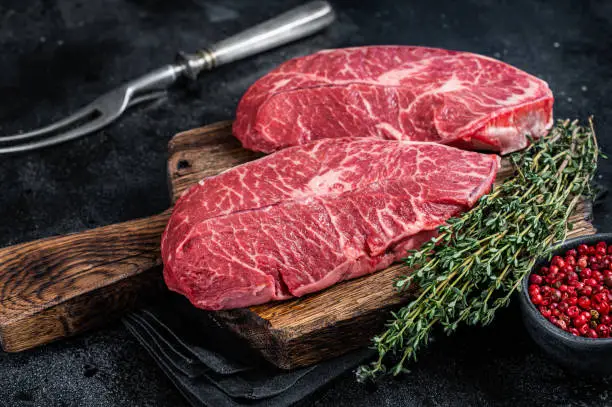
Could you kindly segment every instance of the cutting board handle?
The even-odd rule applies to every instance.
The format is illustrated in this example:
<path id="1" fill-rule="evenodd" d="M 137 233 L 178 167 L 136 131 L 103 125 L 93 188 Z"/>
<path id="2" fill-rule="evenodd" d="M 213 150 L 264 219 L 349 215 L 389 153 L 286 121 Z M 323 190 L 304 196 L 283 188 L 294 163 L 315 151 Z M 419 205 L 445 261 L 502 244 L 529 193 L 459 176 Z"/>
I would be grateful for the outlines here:
<path id="1" fill-rule="evenodd" d="M 172 211 L 168 210 L 158 215 L 62 236 L 47 238 L 0 249 L 0 340 L 5 351 L 12 352 L 18 351 L 97 326 L 135 306 L 148 298 L 165 292 L 161 275 L 160 237 Z"/>

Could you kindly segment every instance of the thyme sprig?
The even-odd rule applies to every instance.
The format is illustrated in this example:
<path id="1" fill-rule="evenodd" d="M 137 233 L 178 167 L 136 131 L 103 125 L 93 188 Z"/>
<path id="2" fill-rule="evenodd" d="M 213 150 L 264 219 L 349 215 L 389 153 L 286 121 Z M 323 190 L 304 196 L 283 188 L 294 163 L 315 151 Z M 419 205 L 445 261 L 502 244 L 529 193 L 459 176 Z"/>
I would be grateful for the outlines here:
<path id="1" fill-rule="evenodd" d="M 416 359 L 417 352 L 429 343 L 434 326 L 441 326 L 448 335 L 462 323 L 473 325 L 490 323 L 498 309 L 507 305 L 512 294 L 540 256 L 549 252 L 552 243 L 564 240 L 571 225 L 568 220 L 583 197 L 590 194 L 590 185 L 596 168 L 599 151 L 592 125 L 585 127 L 574 121 L 558 121 L 548 136 L 533 141 L 528 148 L 509 157 L 515 171 L 513 176 L 481 198 L 473 209 L 439 227 L 439 234 L 417 250 L 410 251 L 405 261 L 406 268 L 415 272 L 396 279 L 395 286 L 400 291 L 414 284 L 421 288 L 418 297 L 396 312 L 391 313 L 392 319 L 387 323 L 385 332 L 373 338 L 373 346 L 378 352 L 378 357 L 373 363 L 358 368 L 357 377 L 361 381 L 386 373 L 398 374 L 405 371 L 407 361 Z M 385 364 L 389 355 L 394 355 L 396 364 L 388 370 Z"/>

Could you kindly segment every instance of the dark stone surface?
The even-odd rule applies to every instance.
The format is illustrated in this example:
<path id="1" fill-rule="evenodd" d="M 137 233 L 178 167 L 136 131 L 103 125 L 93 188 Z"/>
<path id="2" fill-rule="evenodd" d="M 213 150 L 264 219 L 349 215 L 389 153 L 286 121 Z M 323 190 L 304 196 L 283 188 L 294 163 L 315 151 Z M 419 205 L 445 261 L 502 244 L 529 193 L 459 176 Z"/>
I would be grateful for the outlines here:
<path id="1" fill-rule="evenodd" d="M 0 158 L 0 246 L 155 214 L 168 206 L 165 175 L 166 144 L 173 133 L 231 117 L 240 96 L 255 79 L 286 59 L 323 48 L 370 44 L 418 44 L 473 51 L 501 59 L 546 79 L 556 95 L 556 116 L 584 118 L 594 113 L 601 144 L 609 150 L 612 107 L 612 3 L 604 1 L 495 1 L 489 0 L 412 2 L 385 0 L 369 1 L 335 0 L 340 20 L 327 32 L 307 40 L 209 73 L 188 88 L 176 89 L 165 103 L 134 110 L 113 126 L 79 141 L 31 154 Z M 195 50 L 300 3 L 294 0 L 257 1 L 137 0 L 43 1 L 3 0 L 0 7 L 0 135 L 34 127 L 64 116 L 113 86 L 173 60 L 176 50 Z M 609 382 L 590 382 L 574 377 L 553 365 L 527 337 L 515 304 L 500 314 L 493 325 L 483 329 L 464 329 L 451 338 L 442 337 L 422 355 L 410 376 L 383 382 L 373 391 L 355 383 L 350 374 L 310 401 L 318 406 L 419 405 L 610 405 Z M 0 405 L 15 406 L 154 406 L 183 405 L 182 399 L 142 349 L 117 323 L 105 329 L 21 354 L 0 354 Z M 596 224 L 602 231 L 611 231 L 610 202 L 596 208 Z M 612 166 L 605 161 L 600 168 L 604 183 L 609 182 Z"/>

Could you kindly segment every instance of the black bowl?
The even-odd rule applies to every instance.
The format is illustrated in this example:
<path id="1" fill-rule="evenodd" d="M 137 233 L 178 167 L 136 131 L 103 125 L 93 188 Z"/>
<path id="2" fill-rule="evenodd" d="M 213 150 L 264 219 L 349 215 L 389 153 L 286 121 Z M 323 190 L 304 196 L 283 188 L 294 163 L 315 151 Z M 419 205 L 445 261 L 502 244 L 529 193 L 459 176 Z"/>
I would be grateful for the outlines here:
<path id="1" fill-rule="evenodd" d="M 529 276 L 523 279 L 520 295 L 520 304 L 524 323 L 532 339 L 553 359 L 563 366 L 573 371 L 597 375 L 612 375 L 612 338 L 590 338 L 578 337 L 566 332 L 554 325 L 543 316 L 531 301 L 528 294 Z M 559 245 L 553 250 L 552 255 L 561 255 L 582 243 L 590 245 L 603 240 L 608 244 L 612 244 L 612 233 L 601 233 L 570 239 Z M 538 269 L 549 261 L 545 258 L 541 258 L 535 263 L 534 270 Z"/>

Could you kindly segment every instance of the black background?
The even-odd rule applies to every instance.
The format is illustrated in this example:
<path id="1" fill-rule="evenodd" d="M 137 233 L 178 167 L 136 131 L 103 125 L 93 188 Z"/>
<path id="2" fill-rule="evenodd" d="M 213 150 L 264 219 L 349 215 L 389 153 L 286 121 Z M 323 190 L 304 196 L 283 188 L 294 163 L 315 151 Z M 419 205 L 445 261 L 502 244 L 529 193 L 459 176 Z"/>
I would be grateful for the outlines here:
<path id="1" fill-rule="evenodd" d="M 364 1 L 334 0 L 339 20 L 327 31 L 309 39 L 208 73 L 190 87 L 174 89 L 167 101 L 128 112 L 119 122 L 87 138 L 43 151 L 0 158 L 0 246 L 156 214 L 169 205 L 165 175 L 166 146 L 170 137 L 178 131 L 232 118 L 238 100 L 251 83 L 284 60 L 325 48 L 372 44 L 416 44 L 471 51 L 498 58 L 547 80 L 556 96 L 555 116 L 585 119 L 594 114 L 601 146 L 610 151 L 612 124 L 612 1 L 497 1 L 489 0 L 451 1 Z M 118 84 L 172 61 L 177 50 L 193 51 L 297 5 L 300 1 L 93 0 L 89 1 L 47 0 L 3 0 L 0 6 L 0 135 L 37 127 L 65 115 Z M 356 384 L 350 373 L 308 402 L 318 406 L 421 405 L 612 405 L 608 381 L 587 381 L 556 368 L 526 336 L 515 303 L 485 329 L 464 329 L 451 338 L 440 337 L 412 368 L 411 376 L 382 382 L 375 391 Z M 0 405 L 22 406 L 150 406 L 185 405 L 182 399 L 148 356 L 117 322 L 101 330 L 20 354 L 0 354 Z M 610 204 L 606 201 L 596 209 L 596 226 L 603 231 L 611 231 Z M 612 164 L 601 162 L 599 182 L 608 184 Z"/>

